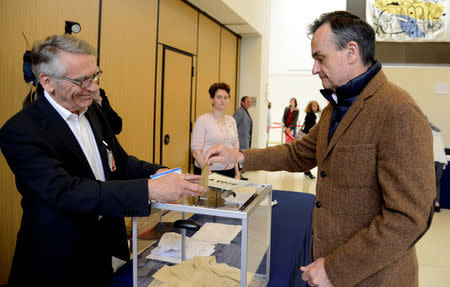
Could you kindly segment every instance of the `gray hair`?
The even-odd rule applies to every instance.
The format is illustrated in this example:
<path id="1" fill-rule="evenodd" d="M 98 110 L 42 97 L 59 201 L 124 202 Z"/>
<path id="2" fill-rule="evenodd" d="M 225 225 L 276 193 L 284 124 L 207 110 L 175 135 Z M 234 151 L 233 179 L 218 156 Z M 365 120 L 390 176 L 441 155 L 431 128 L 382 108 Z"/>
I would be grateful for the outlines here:
<path id="1" fill-rule="evenodd" d="M 358 44 L 360 56 L 365 66 L 371 66 L 375 60 L 375 32 L 366 22 L 357 16 L 345 11 L 337 11 L 323 14 L 311 24 L 308 27 L 308 31 L 310 36 L 314 34 L 319 27 L 328 22 L 334 35 L 335 46 L 338 50 L 342 50 L 350 41 L 354 41 Z"/>
<path id="2" fill-rule="evenodd" d="M 96 51 L 90 44 L 85 41 L 70 35 L 67 34 L 63 35 L 55 35 L 47 37 L 44 41 L 36 41 L 33 45 L 31 54 L 32 70 L 35 76 L 39 79 L 39 75 L 42 73 L 57 78 L 62 77 L 65 73 L 65 67 L 60 63 L 59 54 L 61 50 L 64 51 L 75 54 L 86 54 L 96 56 Z"/>

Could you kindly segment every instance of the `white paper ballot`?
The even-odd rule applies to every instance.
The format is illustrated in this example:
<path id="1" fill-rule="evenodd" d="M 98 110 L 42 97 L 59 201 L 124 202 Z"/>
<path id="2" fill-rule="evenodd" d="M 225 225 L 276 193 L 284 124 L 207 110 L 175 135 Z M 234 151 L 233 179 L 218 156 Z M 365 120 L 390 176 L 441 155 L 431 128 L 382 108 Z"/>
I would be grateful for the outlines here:
<path id="1" fill-rule="evenodd" d="M 242 225 L 232 225 L 216 223 L 206 223 L 190 238 L 192 239 L 212 243 L 230 244 L 231 242 L 242 229 Z"/>
<path id="2" fill-rule="evenodd" d="M 153 249 L 149 255 L 145 258 L 152 259 L 156 259 L 173 263 L 181 263 L 181 235 L 177 233 L 173 232 L 169 232 L 163 234 L 157 247 Z M 215 244 L 207 242 L 200 241 L 190 238 L 186 236 L 186 258 L 191 259 L 196 256 L 209 256 L 213 253 L 215 248 Z"/>
<path id="3" fill-rule="evenodd" d="M 220 174 L 216 173 L 211 173 L 208 178 L 209 180 L 208 184 L 208 187 L 213 188 L 224 190 L 231 190 L 235 191 L 237 189 L 244 187 L 253 187 L 258 186 L 258 184 L 252 183 L 247 181 L 235 179 L 230 177 L 224 176 Z"/>

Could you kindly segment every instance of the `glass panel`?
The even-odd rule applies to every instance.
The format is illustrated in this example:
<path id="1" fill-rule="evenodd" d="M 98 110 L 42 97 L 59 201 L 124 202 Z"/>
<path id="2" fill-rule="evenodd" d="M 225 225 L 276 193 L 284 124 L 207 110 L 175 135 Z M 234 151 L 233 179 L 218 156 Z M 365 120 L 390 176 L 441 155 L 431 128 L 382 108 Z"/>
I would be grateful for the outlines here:
<path id="1" fill-rule="evenodd" d="M 253 279 L 248 277 L 249 286 L 265 286 L 263 282 L 268 282 L 270 270 L 269 271 L 270 253 L 270 244 L 271 222 L 271 211 L 272 193 L 270 190 L 260 203 L 256 205 L 248 215 L 248 232 L 247 255 L 247 270 L 248 274 L 253 274 Z"/>
<path id="2" fill-rule="evenodd" d="M 270 237 L 271 195 L 271 185 L 252 185 L 235 189 L 236 192 L 246 192 L 251 195 L 256 194 L 244 207 L 226 203 L 217 207 L 210 207 L 198 204 L 194 205 L 183 199 L 174 204 L 152 203 L 152 216 L 145 218 L 137 218 L 134 224 L 137 228 L 137 256 L 133 256 L 133 263 L 137 262 L 137 286 L 158 286 L 165 278 L 174 279 L 187 275 L 185 283 L 196 278 L 203 280 L 218 281 L 217 274 L 226 274 L 222 279 L 233 278 L 234 282 L 242 286 L 265 286 L 268 281 L 269 270 L 268 266 Z M 242 274 L 248 274 L 247 278 L 254 278 L 249 285 L 240 282 Z M 186 244 L 186 261 L 181 261 L 182 241 Z M 246 259 L 247 270 L 241 270 L 241 259 L 243 255 Z M 219 241 L 223 241 L 229 235 L 229 242 L 208 242 L 215 238 Z M 219 273 L 215 268 L 223 268 Z M 217 226 L 224 228 L 216 231 Z M 183 230 L 180 225 L 189 228 Z M 190 220 L 186 222 L 179 219 Z M 220 197 L 222 192 L 217 193 Z M 206 270 L 209 272 L 199 273 Z M 199 255 L 204 257 L 195 257 Z"/>

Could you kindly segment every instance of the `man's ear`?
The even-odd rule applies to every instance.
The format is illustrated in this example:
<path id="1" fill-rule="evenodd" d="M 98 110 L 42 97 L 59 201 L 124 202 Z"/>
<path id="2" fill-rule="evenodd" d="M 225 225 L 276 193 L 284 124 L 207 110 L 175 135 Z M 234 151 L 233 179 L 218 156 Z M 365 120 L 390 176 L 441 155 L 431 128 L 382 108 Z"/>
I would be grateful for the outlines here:
<path id="1" fill-rule="evenodd" d="M 42 72 L 39 76 L 39 81 L 44 89 L 47 91 L 51 94 L 53 93 L 55 89 L 54 85 L 55 83 L 51 77 L 45 74 L 42 74 Z"/>
<path id="2" fill-rule="evenodd" d="M 346 46 L 347 54 L 347 59 L 350 64 L 352 64 L 359 60 L 360 58 L 359 52 L 359 48 L 358 44 L 354 41 L 350 41 Z"/>

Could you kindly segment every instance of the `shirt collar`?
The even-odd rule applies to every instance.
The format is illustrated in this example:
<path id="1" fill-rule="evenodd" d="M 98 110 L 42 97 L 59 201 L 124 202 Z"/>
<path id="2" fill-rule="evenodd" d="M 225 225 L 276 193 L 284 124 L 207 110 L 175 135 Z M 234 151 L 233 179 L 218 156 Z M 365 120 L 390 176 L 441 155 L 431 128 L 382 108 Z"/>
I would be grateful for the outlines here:
<path id="1" fill-rule="evenodd" d="M 44 91 L 44 95 L 47 100 L 60 115 L 66 122 L 68 120 L 74 116 L 78 118 L 78 117 L 82 117 L 87 110 L 87 108 L 86 108 L 82 111 L 81 111 L 79 116 L 71 112 L 56 102 L 50 94 L 45 90 Z"/>

